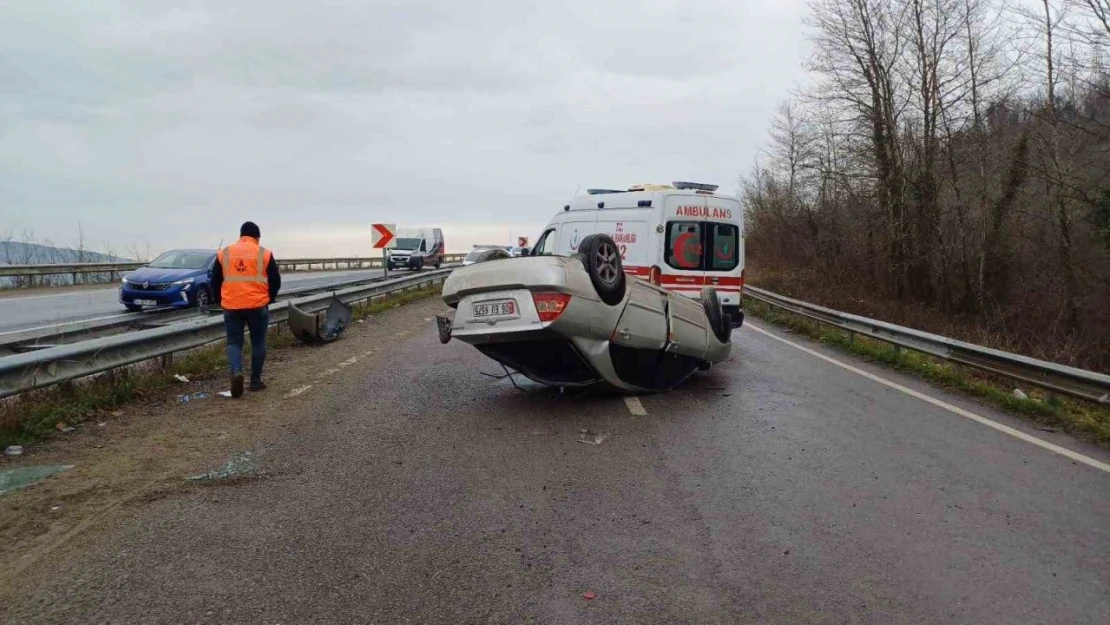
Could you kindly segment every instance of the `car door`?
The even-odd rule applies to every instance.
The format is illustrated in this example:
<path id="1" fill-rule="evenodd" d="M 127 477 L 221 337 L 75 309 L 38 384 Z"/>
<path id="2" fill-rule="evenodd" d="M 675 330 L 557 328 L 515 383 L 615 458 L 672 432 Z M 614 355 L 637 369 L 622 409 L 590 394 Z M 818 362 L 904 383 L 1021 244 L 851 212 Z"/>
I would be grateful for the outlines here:
<path id="1" fill-rule="evenodd" d="M 626 383 L 649 389 L 657 388 L 656 374 L 668 340 L 667 293 L 643 281 L 631 279 L 627 282 L 629 293 L 625 300 L 625 307 L 612 335 L 610 343 L 610 355 L 617 375 Z"/>

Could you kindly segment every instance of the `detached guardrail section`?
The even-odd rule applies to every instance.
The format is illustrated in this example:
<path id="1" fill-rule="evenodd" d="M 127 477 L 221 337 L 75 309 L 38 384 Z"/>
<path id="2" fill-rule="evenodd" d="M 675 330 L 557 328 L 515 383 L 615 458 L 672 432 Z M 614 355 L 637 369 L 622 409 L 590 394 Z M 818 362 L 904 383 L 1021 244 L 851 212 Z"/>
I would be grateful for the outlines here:
<path id="1" fill-rule="evenodd" d="M 166 326 L 105 337 L 0 358 L 0 398 L 50 386 L 210 344 L 225 338 L 222 316 L 185 321 Z M 324 310 L 332 298 L 336 297 L 348 305 L 444 281 L 451 270 L 439 270 L 419 273 L 401 278 L 311 295 L 298 299 L 279 302 L 270 306 L 270 325 L 286 322 L 288 316 L 288 307 L 291 302 L 306 313 Z"/>
<path id="2" fill-rule="evenodd" d="M 77 275 L 95 273 L 110 274 L 112 282 L 118 279 L 118 274 L 139 269 L 147 263 L 129 262 L 131 263 L 85 263 L 18 265 L 0 265 L 0 277 L 21 277 L 71 274 L 75 281 Z M 293 272 L 300 271 L 326 270 L 330 268 L 334 270 L 344 270 L 382 268 L 384 260 L 380 257 L 368 257 L 364 258 L 333 258 L 277 259 L 280 270 Z M 444 263 L 460 263 L 466 254 L 445 254 Z"/>
<path id="3" fill-rule="evenodd" d="M 952 362 L 1025 382 L 1044 389 L 1103 404 L 1110 404 L 1110 376 L 976 345 L 868 318 L 833 310 L 745 285 L 744 294 L 767 304 L 844 330 L 920 352 Z"/>

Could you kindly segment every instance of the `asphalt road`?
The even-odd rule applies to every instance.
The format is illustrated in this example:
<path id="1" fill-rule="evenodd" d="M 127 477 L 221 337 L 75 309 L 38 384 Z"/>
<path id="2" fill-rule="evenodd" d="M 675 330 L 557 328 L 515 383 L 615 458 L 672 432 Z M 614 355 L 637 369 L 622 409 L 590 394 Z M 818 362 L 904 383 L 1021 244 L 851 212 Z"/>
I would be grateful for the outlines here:
<path id="1" fill-rule="evenodd" d="M 132 313 L 125 311 L 118 299 L 118 285 L 94 289 L 70 290 L 60 293 L 51 293 L 49 289 L 38 290 L 32 295 L 15 295 L 0 297 L 0 337 L 5 333 L 94 319 L 119 318 L 151 313 Z M 329 283 L 350 277 L 365 276 L 371 277 L 380 275 L 380 270 L 362 270 L 310 273 L 283 273 L 283 289 L 287 288 Z"/>
<path id="2" fill-rule="evenodd" d="M 440 346 L 430 323 L 372 361 L 348 367 L 297 416 L 298 426 L 259 443 L 257 458 L 268 479 L 246 480 L 155 501 L 97 542 L 96 546 L 7 608 L 12 623 L 976 623 L 1110 623 L 1110 473 L 1030 443 L 774 339 L 747 324 L 736 336 L 735 359 L 672 393 L 641 398 L 646 416 L 635 416 L 622 397 L 555 397 L 543 390 L 520 391 L 480 374 L 498 369 L 463 343 Z M 1106 462 L 1107 455 L 1061 436 L 1041 433 L 996 412 L 839 354 L 832 357 L 958 407 Z"/>

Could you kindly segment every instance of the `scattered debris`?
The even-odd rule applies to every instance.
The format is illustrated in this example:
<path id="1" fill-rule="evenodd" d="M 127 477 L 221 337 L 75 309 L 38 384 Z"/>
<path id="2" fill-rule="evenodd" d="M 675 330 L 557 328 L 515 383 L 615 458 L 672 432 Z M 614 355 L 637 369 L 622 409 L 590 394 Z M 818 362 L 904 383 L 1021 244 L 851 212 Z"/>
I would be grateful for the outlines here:
<path id="1" fill-rule="evenodd" d="M 61 509 L 63 507 L 60 505 L 55 506 L 51 507 L 51 511 L 57 511 Z"/>
<path id="2" fill-rule="evenodd" d="M 1060 429 L 1046 426 L 1033 426 L 1038 430 L 1053 433 L 1059 432 Z"/>
<path id="3" fill-rule="evenodd" d="M 9 445 L 5 450 L 5 455 L 12 456 L 18 456 L 23 454 L 23 447 L 20 445 Z"/>
<path id="4" fill-rule="evenodd" d="M 188 477 L 187 480 L 194 481 L 211 481 L 231 478 L 249 474 L 254 472 L 257 469 L 250 451 L 234 454 L 225 465 L 222 469 L 198 475 Z"/>
<path id="5" fill-rule="evenodd" d="M 122 412 L 124 411 L 115 411 L 110 414 L 115 417 L 122 417 L 124 413 Z"/>
<path id="6" fill-rule="evenodd" d="M 39 466 L 22 467 L 0 471 L 0 496 L 13 490 L 31 485 L 48 476 L 73 468 L 73 465 L 47 465 Z"/>
<path id="7" fill-rule="evenodd" d="M 582 434 L 589 434 L 590 432 L 591 431 L 587 428 L 582 428 L 584 429 L 579 429 L 579 433 Z"/>
<path id="8" fill-rule="evenodd" d="M 60 421 L 55 424 L 55 429 L 61 432 L 61 431 L 65 431 L 67 426 L 66 426 L 65 422 L 61 421 Z"/>
<path id="9" fill-rule="evenodd" d="M 596 593 L 592 591 L 587 591 L 582 595 L 583 599 L 588 600 L 592 600 L 596 599 Z"/>
<path id="10" fill-rule="evenodd" d="M 185 376 L 181 374 L 176 374 L 175 373 L 174 378 L 180 382 L 187 383 L 191 381 Z"/>
<path id="11" fill-rule="evenodd" d="M 313 313 L 306 313 L 291 302 L 288 308 L 288 325 L 290 330 L 295 337 L 305 343 L 312 344 L 327 343 L 339 338 L 351 320 L 352 308 L 337 298 L 332 297 L 326 310 Z"/>
<path id="12" fill-rule="evenodd" d="M 218 393 L 219 396 L 225 398 L 231 398 L 231 392 L 229 391 L 222 391 Z"/>
<path id="13" fill-rule="evenodd" d="M 292 390 L 285 395 L 286 398 L 290 398 L 295 397 L 302 394 L 310 389 L 313 385 L 305 385 Z"/>
<path id="14" fill-rule="evenodd" d="M 1012 393 L 1015 398 L 1022 400 L 1028 400 L 1028 395 L 1021 390 L 1015 388 Z"/>
<path id="15" fill-rule="evenodd" d="M 607 433 L 603 433 L 599 434 L 589 434 L 578 437 L 578 442 L 593 445 L 600 445 L 611 436 Z"/>
<path id="16" fill-rule="evenodd" d="M 185 394 L 179 395 L 177 399 L 179 403 L 189 403 L 190 401 L 194 401 L 206 399 L 210 396 L 208 393 L 199 391 L 194 393 L 189 394 Z"/>
<path id="17" fill-rule="evenodd" d="M 98 422 L 97 425 L 97 427 L 104 427 L 108 424 L 105 422 Z"/>
<path id="18" fill-rule="evenodd" d="M 438 315 L 435 317 L 439 339 L 442 344 L 448 343 L 451 339 L 453 320 L 453 310 L 446 315 Z"/>
<path id="19" fill-rule="evenodd" d="M 359 319 L 358 318 L 357 323 L 361 324 L 365 322 L 365 319 Z"/>

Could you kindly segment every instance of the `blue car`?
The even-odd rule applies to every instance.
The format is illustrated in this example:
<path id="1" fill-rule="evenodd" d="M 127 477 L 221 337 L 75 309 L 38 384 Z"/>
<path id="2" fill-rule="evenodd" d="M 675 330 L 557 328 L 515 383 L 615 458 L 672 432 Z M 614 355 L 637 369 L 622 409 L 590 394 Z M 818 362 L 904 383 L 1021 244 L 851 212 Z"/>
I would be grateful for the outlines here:
<path id="1" fill-rule="evenodd" d="M 172 250 L 161 255 L 146 266 L 132 272 L 122 279 L 120 290 L 120 302 L 130 311 L 138 311 L 146 307 L 169 307 L 182 308 L 199 305 L 203 307 L 212 302 L 211 284 L 212 272 L 217 252 L 212 250 Z"/>

